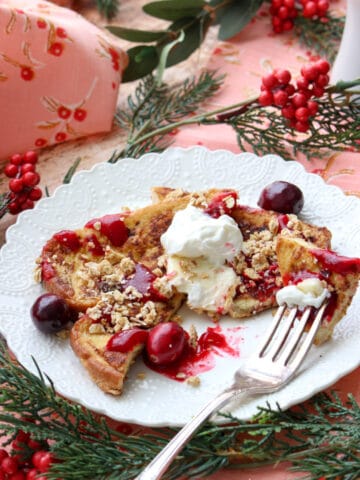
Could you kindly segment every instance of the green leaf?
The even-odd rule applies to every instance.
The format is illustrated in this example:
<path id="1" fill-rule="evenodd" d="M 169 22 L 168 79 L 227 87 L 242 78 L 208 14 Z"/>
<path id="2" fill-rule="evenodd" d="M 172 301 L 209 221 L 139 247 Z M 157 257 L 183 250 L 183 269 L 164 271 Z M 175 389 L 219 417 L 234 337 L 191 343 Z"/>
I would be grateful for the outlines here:
<path id="1" fill-rule="evenodd" d="M 161 40 L 167 37 L 167 31 L 150 31 L 142 30 L 130 29 L 116 25 L 109 25 L 105 27 L 110 31 L 110 32 L 119 37 L 126 40 L 133 42 L 153 42 Z"/>
<path id="2" fill-rule="evenodd" d="M 122 81 L 125 83 L 131 81 L 141 78 L 151 73 L 157 67 L 159 60 L 159 56 L 156 48 L 152 46 L 141 45 L 130 49 L 127 52 L 129 59 L 129 63 L 126 69 L 125 69 Z"/>
<path id="3" fill-rule="evenodd" d="M 198 15 L 203 9 L 206 4 L 205 0 L 162 0 L 149 3 L 143 6 L 143 10 L 148 14 L 153 16 L 159 18 L 166 20 L 175 21 L 185 17 L 194 17 Z"/>
<path id="4" fill-rule="evenodd" d="M 176 64 L 188 58 L 199 46 L 204 39 L 207 30 L 211 24 L 211 20 L 209 16 L 206 16 L 202 18 L 185 18 L 173 23 L 169 28 L 174 31 L 183 30 L 186 38 L 181 43 L 174 46 L 169 53 L 166 66 L 168 67 Z"/>
<path id="5" fill-rule="evenodd" d="M 219 10 L 217 16 L 217 20 L 220 24 L 219 39 L 226 40 L 232 37 L 240 32 L 254 16 L 263 2 L 263 0 L 243 0 L 239 1 L 234 0 L 234 2 Z"/>

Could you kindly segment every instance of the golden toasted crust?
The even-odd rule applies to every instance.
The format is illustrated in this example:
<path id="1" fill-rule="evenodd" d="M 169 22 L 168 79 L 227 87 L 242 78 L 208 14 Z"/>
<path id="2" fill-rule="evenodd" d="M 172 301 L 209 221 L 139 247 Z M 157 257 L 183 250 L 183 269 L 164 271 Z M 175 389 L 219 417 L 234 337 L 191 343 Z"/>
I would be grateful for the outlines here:
<path id="1" fill-rule="evenodd" d="M 283 237 L 279 237 L 276 249 L 280 271 L 285 284 L 297 273 L 309 272 L 321 275 L 325 280 L 331 293 L 330 302 L 319 330 L 315 338 L 315 344 L 321 344 L 330 338 L 336 325 L 343 317 L 346 313 L 347 309 L 351 302 L 357 288 L 360 276 L 360 259 L 346 259 L 326 249 L 319 249 L 316 245 L 297 238 Z M 345 262 L 347 266 L 336 271 L 335 267 L 327 264 L 324 260 L 329 253 L 336 262 Z"/>
<path id="2" fill-rule="evenodd" d="M 93 322 L 86 316 L 84 316 L 76 322 L 71 330 L 70 337 L 71 346 L 94 381 L 104 392 L 116 395 L 121 394 L 126 375 L 132 363 L 143 348 L 143 344 L 136 345 L 131 351 L 126 353 L 106 351 L 105 347 L 112 334 L 90 334 L 89 329 Z"/>

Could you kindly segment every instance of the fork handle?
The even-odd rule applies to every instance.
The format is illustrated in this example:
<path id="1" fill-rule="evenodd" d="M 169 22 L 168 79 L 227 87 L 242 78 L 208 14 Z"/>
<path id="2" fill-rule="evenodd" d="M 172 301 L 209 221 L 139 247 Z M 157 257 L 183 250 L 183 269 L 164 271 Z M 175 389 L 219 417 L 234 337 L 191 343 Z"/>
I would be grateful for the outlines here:
<path id="1" fill-rule="evenodd" d="M 220 409 L 228 403 L 230 399 L 234 398 L 234 394 L 240 393 L 239 390 L 235 390 L 230 388 L 222 392 L 205 406 L 189 423 L 184 426 L 147 466 L 134 480 L 159 480 L 163 474 L 167 469 L 173 460 L 200 426 L 216 411 Z"/>

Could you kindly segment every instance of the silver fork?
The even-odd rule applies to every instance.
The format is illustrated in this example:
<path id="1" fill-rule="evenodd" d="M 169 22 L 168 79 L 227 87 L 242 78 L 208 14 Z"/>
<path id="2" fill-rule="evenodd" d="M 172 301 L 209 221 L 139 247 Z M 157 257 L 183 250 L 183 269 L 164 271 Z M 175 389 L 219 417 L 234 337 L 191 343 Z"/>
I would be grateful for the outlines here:
<path id="1" fill-rule="evenodd" d="M 293 378 L 310 348 L 320 325 L 327 303 L 324 303 L 319 309 L 311 326 L 305 335 L 304 332 L 311 313 L 311 307 L 306 308 L 297 322 L 295 321 L 298 317 L 298 309 L 294 307 L 285 315 L 287 308 L 284 304 L 279 307 L 262 344 L 257 349 L 235 373 L 234 383 L 209 402 L 190 422 L 181 429 L 163 449 L 134 480 L 159 480 L 177 455 L 201 425 L 215 413 L 231 401 L 237 400 L 239 396 L 244 394 L 253 395 L 273 392 L 282 388 Z"/>

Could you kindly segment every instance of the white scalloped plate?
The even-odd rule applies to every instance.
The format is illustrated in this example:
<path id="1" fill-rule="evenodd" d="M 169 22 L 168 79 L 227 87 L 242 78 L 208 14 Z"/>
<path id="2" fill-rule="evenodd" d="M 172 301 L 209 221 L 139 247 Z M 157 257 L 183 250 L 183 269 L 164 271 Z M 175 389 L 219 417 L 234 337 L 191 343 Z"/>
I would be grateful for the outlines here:
<path id="1" fill-rule="evenodd" d="M 35 329 L 29 315 L 30 306 L 41 292 L 41 287 L 32 280 L 35 261 L 45 241 L 60 229 L 81 227 L 89 218 L 118 211 L 121 206 L 138 207 L 150 203 L 150 188 L 156 185 L 180 187 L 190 191 L 217 187 L 235 188 L 240 192 L 241 202 L 255 206 L 262 187 L 275 180 L 287 180 L 295 183 L 304 191 L 305 203 L 301 218 L 318 225 L 325 225 L 333 232 L 333 248 L 343 255 L 359 256 L 360 234 L 360 202 L 357 198 L 344 195 L 340 189 L 325 184 L 320 177 L 308 173 L 297 162 L 286 162 L 272 154 L 261 158 L 249 153 L 235 154 L 225 151 L 209 151 L 200 146 L 188 149 L 172 148 L 161 154 L 148 154 L 137 160 L 125 158 L 114 165 L 106 163 L 95 166 L 92 170 L 76 174 L 70 185 L 60 186 L 52 197 L 41 200 L 33 210 L 22 213 L 15 225 L 8 229 L 7 242 L 0 252 L 0 329 L 20 362 L 29 370 L 36 372 L 31 356 L 35 358 L 41 369 L 49 375 L 59 393 L 96 411 L 118 420 L 153 426 L 180 426 L 189 420 L 207 400 L 231 383 L 233 373 L 255 346 L 271 316 L 268 312 L 246 321 L 223 320 L 223 327 L 242 325 L 243 339 L 240 344 L 241 358 L 218 358 L 215 369 L 201 375 L 201 385 L 196 387 L 174 381 L 148 370 L 141 359 L 133 366 L 122 397 L 114 397 L 101 392 L 90 379 L 66 341 L 42 334 Z M 301 372 L 287 387 L 276 393 L 246 401 L 233 407 L 233 413 L 243 419 L 249 419 L 257 410 L 257 406 L 268 403 L 286 408 L 304 400 L 335 382 L 360 364 L 360 291 L 358 291 L 346 316 L 336 329 L 333 339 L 324 346 L 312 349 Z M 184 309 L 185 327 L 194 322 L 200 334 L 211 322 Z M 137 374 L 146 372 L 145 379 L 140 380 Z"/>

